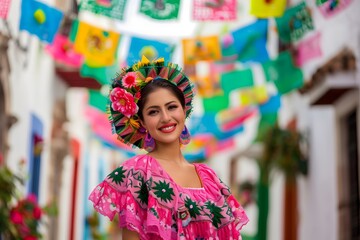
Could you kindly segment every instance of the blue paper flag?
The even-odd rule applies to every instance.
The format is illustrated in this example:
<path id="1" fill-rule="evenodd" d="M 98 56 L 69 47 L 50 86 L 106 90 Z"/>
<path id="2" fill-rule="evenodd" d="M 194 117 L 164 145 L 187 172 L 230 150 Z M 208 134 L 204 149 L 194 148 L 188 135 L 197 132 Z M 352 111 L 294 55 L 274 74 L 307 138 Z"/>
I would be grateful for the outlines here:
<path id="1" fill-rule="evenodd" d="M 189 130 L 191 134 L 192 135 L 210 133 L 214 135 L 218 140 L 224 140 L 234 136 L 234 135 L 243 131 L 244 130 L 244 126 L 240 126 L 229 131 L 222 131 L 219 127 L 217 122 L 216 121 L 216 114 L 214 113 L 206 113 L 202 116 L 192 116 L 191 124 L 189 126 Z"/>
<path id="2" fill-rule="evenodd" d="M 143 55 L 149 59 L 150 61 L 156 59 L 160 57 L 163 57 L 166 62 L 171 61 L 171 57 L 173 49 L 173 46 L 167 43 L 151 40 L 134 37 L 132 37 L 131 40 L 128 56 L 126 60 L 128 65 L 131 65 L 139 61 Z"/>
<path id="3" fill-rule="evenodd" d="M 238 61 L 243 62 L 258 62 L 262 63 L 270 59 L 266 48 L 267 36 L 268 24 L 268 20 L 264 19 L 260 19 L 254 23 L 241 28 L 232 32 L 232 34 L 234 41 L 234 45 L 236 49 L 238 56 Z"/>
<path id="4" fill-rule="evenodd" d="M 278 94 L 271 97 L 269 99 L 266 103 L 262 104 L 259 105 L 259 110 L 261 114 L 265 114 L 274 113 L 278 112 L 281 106 L 281 95 Z"/>
<path id="5" fill-rule="evenodd" d="M 21 11 L 20 30 L 24 30 L 39 37 L 40 40 L 50 43 L 52 43 L 60 25 L 61 21 L 63 17 L 63 13 L 55 8 L 50 7 L 43 3 L 37 1 L 31 0 L 22 0 Z"/>

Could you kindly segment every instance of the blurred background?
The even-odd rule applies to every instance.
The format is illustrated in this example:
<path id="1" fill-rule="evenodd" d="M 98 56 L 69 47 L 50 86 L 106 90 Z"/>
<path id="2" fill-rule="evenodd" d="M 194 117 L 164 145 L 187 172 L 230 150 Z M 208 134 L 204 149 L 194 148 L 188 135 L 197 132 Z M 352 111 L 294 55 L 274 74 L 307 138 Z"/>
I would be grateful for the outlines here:
<path id="1" fill-rule="evenodd" d="M 122 67 L 135 63 L 143 55 L 152 60 L 160 57 L 179 64 L 196 85 L 196 94 L 192 116 L 187 123 L 193 141 L 183 149 L 188 162 L 203 162 L 212 167 L 245 208 L 251 221 L 242 230 L 243 240 L 335 240 L 360 239 L 359 128 L 359 114 L 360 0 L 94 0 L 0 0 L 0 239 L 81 239 L 121 239 L 116 223 L 96 214 L 87 198 L 91 190 L 119 163 L 141 152 L 123 145 L 112 134 L 106 111 L 107 97 L 110 81 Z"/>

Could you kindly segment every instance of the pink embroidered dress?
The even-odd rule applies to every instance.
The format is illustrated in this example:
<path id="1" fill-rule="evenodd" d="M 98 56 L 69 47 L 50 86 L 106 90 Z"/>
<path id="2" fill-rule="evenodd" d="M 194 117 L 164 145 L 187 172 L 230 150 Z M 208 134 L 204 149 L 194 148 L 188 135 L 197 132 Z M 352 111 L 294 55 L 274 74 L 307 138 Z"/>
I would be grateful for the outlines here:
<path id="1" fill-rule="evenodd" d="M 164 239 L 162 240 L 179 239 L 205 240 L 216 239 L 224 240 L 241 239 L 240 230 L 248 221 L 248 217 L 241 206 L 231 194 L 228 187 L 217 177 L 213 170 L 204 164 L 194 164 L 202 184 L 202 188 L 185 188 L 177 185 L 154 158 L 148 155 L 139 155 L 126 161 L 108 175 L 106 179 L 95 188 L 89 197 L 98 212 L 113 219 L 115 214 L 119 214 L 119 226 L 139 233 L 140 239 L 147 240 Z"/>

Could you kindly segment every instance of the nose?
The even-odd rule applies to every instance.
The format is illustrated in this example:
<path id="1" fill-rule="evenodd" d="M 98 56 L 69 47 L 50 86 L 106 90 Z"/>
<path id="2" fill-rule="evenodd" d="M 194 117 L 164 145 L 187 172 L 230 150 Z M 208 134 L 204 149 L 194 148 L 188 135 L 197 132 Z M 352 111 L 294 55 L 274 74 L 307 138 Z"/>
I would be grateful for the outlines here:
<path id="1" fill-rule="evenodd" d="M 164 122 L 169 122 L 171 118 L 169 112 L 165 110 L 162 111 L 162 116 L 161 120 Z"/>

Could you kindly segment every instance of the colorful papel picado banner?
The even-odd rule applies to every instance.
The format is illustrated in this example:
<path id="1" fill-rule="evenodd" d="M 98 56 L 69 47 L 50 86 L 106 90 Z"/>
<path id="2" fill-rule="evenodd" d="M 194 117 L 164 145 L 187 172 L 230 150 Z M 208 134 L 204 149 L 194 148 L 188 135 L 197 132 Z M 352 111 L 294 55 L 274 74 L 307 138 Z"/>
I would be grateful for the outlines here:
<path id="1" fill-rule="evenodd" d="M 22 2 L 21 9 L 20 30 L 24 30 L 28 32 L 37 36 L 40 40 L 45 42 L 52 43 L 60 25 L 61 21 L 63 17 L 63 13 L 62 12 L 43 3 L 37 1 L 31 0 L 23 0 Z"/>
<path id="2" fill-rule="evenodd" d="M 80 11 L 86 10 L 94 13 L 100 15 L 119 20 L 123 20 L 124 16 L 124 12 L 126 5 L 127 1 L 125 0 L 81 0 L 80 9 Z"/>
<path id="3" fill-rule="evenodd" d="M 314 29 L 313 22 L 310 9 L 306 6 L 305 1 L 293 7 L 288 9 L 287 9 L 283 17 L 279 18 L 276 18 L 276 22 L 279 33 L 279 37 L 284 43 L 295 42 L 299 40 L 308 32 Z"/>
<path id="4" fill-rule="evenodd" d="M 92 67 L 96 67 L 109 66 L 113 65 L 116 57 L 120 35 L 119 33 L 102 29 L 91 25 L 84 22 L 80 22 L 75 42 L 75 50 L 80 53 L 84 55 L 86 64 Z"/>
<path id="5" fill-rule="evenodd" d="M 162 20 L 168 20 L 177 19 L 179 14 L 180 4 L 180 0 L 161 0 L 163 1 L 155 0 L 142 0 L 141 3 L 139 12 L 153 19 Z"/>
<path id="6" fill-rule="evenodd" d="M 236 20 L 237 16 L 237 1 L 235 0 L 210 1 L 207 0 L 193 0 L 193 19 L 199 21 L 213 21 L 211 20 L 220 21 L 229 21 Z"/>
<path id="7" fill-rule="evenodd" d="M 259 18 L 263 18 L 280 17 L 282 16 L 285 10 L 286 6 L 286 0 L 251 0 L 250 11 L 251 14 Z"/>

